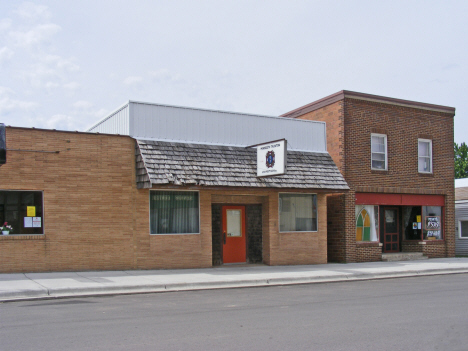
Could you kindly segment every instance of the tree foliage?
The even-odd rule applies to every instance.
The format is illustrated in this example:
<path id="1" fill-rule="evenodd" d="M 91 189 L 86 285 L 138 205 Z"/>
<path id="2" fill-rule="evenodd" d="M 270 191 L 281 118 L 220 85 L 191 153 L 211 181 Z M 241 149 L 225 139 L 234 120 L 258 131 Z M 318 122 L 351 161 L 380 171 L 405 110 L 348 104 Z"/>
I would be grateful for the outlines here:
<path id="1" fill-rule="evenodd" d="M 459 145 L 456 143 L 454 143 L 455 170 L 455 179 L 464 178 L 468 178 L 468 147 L 465 142 L 463 142 Z"/>

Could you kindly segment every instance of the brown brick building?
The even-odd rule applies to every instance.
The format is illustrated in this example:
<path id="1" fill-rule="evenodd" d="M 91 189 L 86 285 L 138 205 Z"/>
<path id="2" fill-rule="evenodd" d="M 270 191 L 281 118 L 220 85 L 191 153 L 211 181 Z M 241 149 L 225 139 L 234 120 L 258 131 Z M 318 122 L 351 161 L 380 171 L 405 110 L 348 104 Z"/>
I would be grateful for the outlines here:
<path id="1" fill-rule="evenodd" d="M 70 132 L 10 127 L 6 127 L 7 162 L 0 167 L 0 224 L 7 221 L 14 229 L 0 236 L 0 272 L 24 272 L 86 270 L 110 270 L 207 267 L 232 262 L 263 262 L 269 265 L 327 263 L 327 221 L 326 194 L 345 192 L 349 188 L 326 150 L 325 123 L 302 121 L 287 121 L 283 118 L 257 116 L 135 103 L 130 103 L 93 127 L 93 133 Z M 267 147 L 276 148 L 278 135 L 286 137 L 294 147 L 284 147 L 287 160 L 287 173 L 273 177 L 257 177 L 257 149 L 249 146 L 257 142 L 273 140 Z M 279 160 L 280 150 L 275 152 L 260 160 L 270 171 Z M 257 135 L 245 127 L 258 125 L 266 134 Z M 99 129 L 106 123 L 108 133 Z M 221 142 L 211 139 L 222 136 Z M 307 137 L 316 134 L 314 141 Z"/>
<path id="2" fill-rule="evenodd" d="M 333 262 L 352 262 L 377 261 L 382 259 L 382 253 L 420 252 L 429 257 L 451 257 L 455 255 L 454 210 L 453 119 L 455 112 L 454 108 L 347 91 L 342 91 L 282 115 L 291 118 L 327 122 L 327 141 L 328 151 L 348 183 L 350 192 L 327 196 L 328 226 L 328 260 Z"/>

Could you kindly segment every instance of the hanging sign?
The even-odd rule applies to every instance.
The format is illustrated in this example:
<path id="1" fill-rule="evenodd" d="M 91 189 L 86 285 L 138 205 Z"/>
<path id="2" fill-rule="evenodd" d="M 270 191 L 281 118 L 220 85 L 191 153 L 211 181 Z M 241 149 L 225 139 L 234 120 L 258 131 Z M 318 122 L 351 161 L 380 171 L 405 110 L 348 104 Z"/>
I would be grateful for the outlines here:
<path id="1" fill-rule="evenodd" d="M 287 141 L 284 139 L 283 139 L 254 146 L 257 148 L 257 177 L 264 177 L 280 175 L 286 173 L 287 153 Z"/>

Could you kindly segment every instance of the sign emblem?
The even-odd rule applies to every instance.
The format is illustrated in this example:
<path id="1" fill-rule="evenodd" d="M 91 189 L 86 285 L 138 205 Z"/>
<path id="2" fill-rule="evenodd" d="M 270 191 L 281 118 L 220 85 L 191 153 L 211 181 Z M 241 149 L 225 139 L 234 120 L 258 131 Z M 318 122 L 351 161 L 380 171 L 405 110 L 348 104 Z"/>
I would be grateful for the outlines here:
<path id="1" fill-rule="evenodd" d="M 275 164 L 275 154 L 273 150 L 266 152 L 266 165 L 268 168 L 272 168 Z"/>

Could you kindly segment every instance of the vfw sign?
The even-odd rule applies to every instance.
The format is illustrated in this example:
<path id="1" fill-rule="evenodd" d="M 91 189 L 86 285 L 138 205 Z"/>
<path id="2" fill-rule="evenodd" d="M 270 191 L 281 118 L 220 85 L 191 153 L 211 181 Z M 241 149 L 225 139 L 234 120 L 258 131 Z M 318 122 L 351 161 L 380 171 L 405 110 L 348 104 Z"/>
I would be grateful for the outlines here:
<path id="1" fill-rule="evenodd" d="M 274 141 L 262 144 L 256 145 L 257 151 L 257 177 L 263 177 L 279 175 L 286 173 L 286 168 L 287 142 L 284 138 L 280 140 Z"/>

